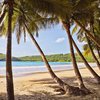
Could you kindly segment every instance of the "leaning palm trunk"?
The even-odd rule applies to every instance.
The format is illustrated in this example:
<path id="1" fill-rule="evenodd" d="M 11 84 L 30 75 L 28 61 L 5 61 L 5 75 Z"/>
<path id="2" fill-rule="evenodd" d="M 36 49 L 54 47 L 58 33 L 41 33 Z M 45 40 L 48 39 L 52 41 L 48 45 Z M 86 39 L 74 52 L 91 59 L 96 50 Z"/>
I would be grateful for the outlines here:
<path id="1" fill-rule="evenodd" d="M 99 48 L 96 44 L 96 48 L 98 55 L 99 59 L 100 57 L 100 46 Z M 93 29 L 94 37 L 97 39 L 98 36 L 96 35 L 94 31 L 94 26 Z"/>
<path id="2" fill-rule="evenodd" d="M 97 51 L 99 59 L 100 59 L 100 49 L 97 45 L 96 47 Z"/>
<path id="3" fill-rule="evenodd" d="M 94 26 L 94 19 L 95 18 L 91 17 L 90 24 L 90 30 L 93 34 L 95 38 L 96 40 L 98 36 L 96 36 Z M 96 61 L 98 66 L 100 66 L 100 64 L 97 58 L 96 58 L 95 54 L 92 53 L 94 53 L 91 45 L 90 46 L 90 47 L 92 51 L 91 52 L 93 56 L 95 60 L 96 60 L 98 61 Z M 100 57 L 100 49 L 96 44 L 96 49 L 97 51 L 99 59 Z M 88 38 L 86 38 L 90 41 L 88 42 L 91 42 Z M 87 35 L 87 37 L 88 37 L 88 36 Z"/>
<path id="4" fill-rule="evenodd" d="M 70 24 L 68 23 L 62 22 L 64 27 L 66 30 L 68 36 L 70 47 L 71 54 L 72 60 L 73 65 L 75 73 L 79 83 L 79 87 L 82 88 L 84 88 L 85 87 L 80 73 L 77 65 L 75 56 L 73 47 L 72 42 L 70 31 Z"/>
<path id="5" fill-rule="evenodd" d="M 11 28 L 12 24 L 11 26 L 12 21 L 13 9 L 13 1 L 9 1 L 8 6 L 9 7 L 8 14 L 8 32 L 7 36 L 8 34 L 7 39 L 7 46 L 6 59 L 6 73 L 7 87 L 8 100 L 14 100 L 14 92 L 13 81 L 12 68 L 12 64 L 11 59 L 12 61 L 11 56 L 12 43 L 11 45 L 12 42 L 12 30 L 11 32 L 12 26 Z"/>
<path id="6" fill-rule="evenodd" d="M 100 64 L 98 60 L 93 51 L 91 44 L 91 42 L 88 37 L 86 33 L 85 35 L 86 39 L 91 53 L 92 55 L 92 56 L 97 64 L 97 65 L 100 70 Z"/>
<path id="7" fill-rule="evenodd" d="M 100 46 L 99 48 L 96 44 L 97 55 L 98 53 L 98 57 L 100 60 Z M 98 37 L 95 33 L 94 36 L 96 39 Z"/>
<path id="8" fill-rule="evenodd" d="M 68 95 L 74 94 L 75 95 L 79 95 L 85 93 L 86 94 L 86 92 L 85 92 L 82 90 L 81 90 L 77 87 L 73 87 L 69 85 L 64 82 L 59 78 L 58 78 L 51 68 L 43 52 L 35 39 L 28 28 L 26 24 L 25 25 L 25 26 L 28 32 L 30 37 L 37 48 L 40 53 L 43 60 L 44 61 L 47 68 L 51 76 L 55 82 L 59 85 L 61 89 L 65 91 L 65 93 L 70 94 Z"/>
<path id="9" fill-rule="evenodd" d="M 95 78 L 96 79 L 99 84 L 100 82 L 100 78 L 97 73 L 93 70 L 84 57 L 77 46 L 74 40 L 73 39 L 72 37 L 72 41 L 75 48 L 80 56 L 84 62 L 84 64 L 85 64 L 87 68 Z"/>
<path id="10" fill-rule="evenodd" d="M 72 18 L 76 24 L 80 26 L 86 33 L 92 40 L 99 48 L 100 46 L 100 40 L 97 39 L 87 30 L 86 29 L 79 21 L 73 18 Z"/>

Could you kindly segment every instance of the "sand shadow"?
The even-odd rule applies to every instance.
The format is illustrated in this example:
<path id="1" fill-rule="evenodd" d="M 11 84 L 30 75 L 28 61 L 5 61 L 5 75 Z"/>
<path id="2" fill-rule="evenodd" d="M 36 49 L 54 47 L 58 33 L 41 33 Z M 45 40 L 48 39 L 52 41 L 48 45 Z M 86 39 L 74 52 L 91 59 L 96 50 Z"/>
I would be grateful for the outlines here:
<path id="1" fill-rule="evenodd" d="M 15 96 L 15 100 L 90 100 L 88 99 L 93 100 L 100 100 L 100 95 L 96 94 L 93 94 L 85 96 L 71 96 L 61 95 L 63 96 L 59 95 L 55 95 L 49 92 L 45 91 L 33 92 L 35 91 L 29 91 L 29 95 L 24 94 L 22 95 L 16 94 Z M 0 100 L 7 100 L 6 97 L 7 99 L 6 93 L 0 93 Z"/>
<path id="2" fill-rule="evenodd" d="M 32 91 L 28 91 L 29 93 L 29 95 L 23 94 L 24 95 L 19 95 L 20 93 L 15 95 L 15 100 L 90 100 L 88 99 L 93 100 L 100 100 L 100 91 L 99 93 L 100 89 L 100 85 L 97 85 L 94 80 L 94 78 L 88 77 L 84 78 L 83 79 L 85 84 L 88 89 L 92 91 L 92 94 L 84 96 L 72 96 L 60 95 L 53 93 L 53 94 L 49 92 L 48 93 L 45 89 L 45 91 L 41 91 L 35 92 L 34 90 Z M 37 84 L 42 84 L 40 85 L 45 84 L 50 88 L 53 88 L 54 90 L 58 88 L 58 85 L 56 84 L 55 83 L 51 78 L 44 78 L 46 79 L 36 80 L 30 80 L 30 82 Z M 71 77 L 67 78 L 65 77 L 60 78 L 65 82 L 66 82 L 71 85 L 73 86 L 77 86 L 76 78 L 75 77 Z M 6 93 L 0 93 L 0 100 L 7 100 L 6 97 Z"/>
<path id="3" fill-rule="evenodd" d="M 98 94 L 96 91 L 100 90 L 100 85 L 98 84 L 97 83 L 94 78 L 88 77 L 84 77 L 86 78 L 83 78 L 84 83 L 87 88 L 88 89 L 92 92 L 91 93 L 95 94 L 96 92 Z M 36 84 L 44 84 L 48 86 L 48 87 L 53 89 L 55 91 L 60 88 L 59 87 L 51 78 L 44 78 L 46 79 L 36 80 L 30 80 L 30 82 L 32 82 Z M 76 78 L 75 77 L 71 77 L 67 78 L 65 77 L 60 78 L 66 83 L 67 83 L 72 86 L 78 87 L 78 83 Z"/>

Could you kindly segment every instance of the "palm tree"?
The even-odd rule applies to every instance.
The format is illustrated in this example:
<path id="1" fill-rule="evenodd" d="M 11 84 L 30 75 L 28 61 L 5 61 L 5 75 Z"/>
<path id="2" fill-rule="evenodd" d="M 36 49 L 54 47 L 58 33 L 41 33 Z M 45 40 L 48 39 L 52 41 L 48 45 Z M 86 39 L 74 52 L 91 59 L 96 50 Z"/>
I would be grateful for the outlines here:
<path id="1" fill-rule="evenodd" d="M 12 68 L 12 64 L 11 60 L 12 58 L 11 54 L 12 46 L 12 21 L 13 9 L 13 5 L 14 1 L 13 0 L 9 0 L 7 4 L 8 4 L 8 28 L 7 41 L 7 46 L 6 59 L 6 73 L 7 87 L 8 100 L 14 100 L 14 93 L 13 80 Z"/>
<path id="2" fill-rule="evenodd" d="M 92 28 L 93 26 L 93 31 L 95 38 L 99 37 L 100 39 L 100 20 L 95 18 L 96 19 L 94 24 L 93 22 Z M 100 57 L 100 46 L 99 48 L 96 44 L 95 48 L 97 51 L 99 59 Z M 99 15 L 97 16 L 100 16 L 100 12 L 99 10 Z"/>
<path id="3" fill-rule="evenodd" d="M 64 27 L 66 30 L 68 37 L 70 46 L 70 50 L 73 64 L 74 70 L 77 78 L 79 82 L 79 86 L 81 89 L 86 87 L 85 86 L 84 84 L 80 73 L 76 62 L 74 51 L 73 47 L 72 42 L 70 31 L 70 22 L 63 22 L 65 21 L 62 22 Z"/>
<path id="4" fill-rule="evenodd" d="M 83 84 L 83 82 L 82 82 L 82 78 L 81 78 L 80 74 L 79 74 L 79 71 L 78 71 L 77 65 L 75 66 L 75 59 L 74 59 L 76 57 L 72 56 L 72 59 L 74 59 L 74 67 L 75 67 L 75 70 L 77 70 L 77 71 L 75 71 L 77 76 L 78 75 L 77 77 L 78 77 L 81 83 Z M 94 72 L 94 70 L 91 69 L 91 67 L 89 66 L 89 64 L 88 65 L 88 69 L 94 74 L 95 73 L 95 76 L 97 76 L 97 80 L 99 81 L 99 76 Z M 63 23 L 63 26 L 64 26 L 68 34 L 70 32 L 70 30 L 68 31 L 68 27 L 69 25 L 66 22 L 65 23 Z M 70 39 L 70 47 L 71 47 L 71 51 L 73 51 L 72 44 L 71 44 L 71 39 Z M 76 19 L 74 19 L 74 17 L 71 17 L 74 21 L 78 21 Z M 74 16 L 76 14 L 77 15 L 77 13 L 73 13 Z M 73 7 L 73 1 L 71 2 Z M 69 38 L 71 38 L 71 36 L 69 36 L 69 34 L 68 35 Z M 88 33 L 89 36 L 92 34 Z M 79 78 L 80 75 L 80 78 Z M 81 56 L 83 56 L 81 55 Z M 85 62 L 86 63 L 86 61 Z M 83 86 L 84 87 L 84 85 Z M 75 5 L 75 4 L 74 4 Z M 84 4 L 83 5 L 84 5 Z M 77 12 L 77 11 L 76 11 Z M 70 15 L 69 16 L 70 16 Z M 76 16 L 75 16 L 76 17 Z M 62 19 L 63 20 L 63 19 Z M 84 27 L 84 26 L 83 27 Z M 94 37 L 93 37 L 94 38 Z M 94 39 L 95 40 L 95 39 Z M 84 59 L 85 60 L 85 59 Z M 91 70 L 92 70 L 92 71 Z"/>
<path id="5" fill-rule="evenodd" d="M 91 73 L 95 78 L 97 81 L 97 83 L 100 83 L 100 76 L 98 76 L 98 74 L 93 70 L 84 57 L 77 46 L 73 38 L 71 36 L 73 44 L 78 53 L 84 62 L 84 63 Z"/>
<path id="6" fill-rule="evenodd" d="M 80 51 L 72 37 L 73 44 L 76 49 L 78 53 L 84 62 L 84 63 L 86 66 L 91 73 L 95 78 L 99 84 L 100 83 L 100 76 L 93 70 L 86 60 L 83 55 Z M 79 27 L 76 24 L 75 27 L 73 28 L 72 34 L 77 32 L 77 38 L 78 38 L 79 42 L 83 42 L 84 41 L 86 42 L 86 40 L 84 36 L 85 33 L 84 30 L 83 30 L 81 28 L 79 29 Z M 78 32 L 77 31 L 78 31 Z M 86 46 L 86 45 L 85 45 Z"/>
<path id="7" fill-rule="evenodd" d="M 93 51 L 93 48 L 94 50 L 96 46 L 95 45 L 89 38 L 85 32 L 83 31 L 85 30 L 80 29 L 79 30 L 77 25 L 75 25 L 75 26 L 72 33 L 76 31 L 79 31 L 77 33 L 77 37 L 79 41 L 79 42 L 83 42 L 83 41 L 88 43 L 83 46 L 83 47 L 86 54 L 91 52 L 92 56 L 97 64 L 97 65 L 100 70 L 100 64 L 96 56 Z"/>
<path id="8" fill-rule="evenodd" d="M 78 31 L 77 36 L 77 37 L 79 41 L 79 42 L 83 42 L 84 41 L 88 43 L 83 46 L 83 47 L 86 53 L 90 53 L 90 51 L 94 59 L 97 64 L 97 65 L 100 70 L 100 64 L 96 56 L 93 51 L 93 47 L 95 50 L 95 44 L 91 41 L 90 40 L 86 33 L 85 34 L 84 30 L 80 29 L 79 30 L 77 25 L 75 25 L 75 26 L 72 33 L 75 33 L 73 32 Z"/>
<path id="9" fill-rule="evenodd" d="M 75 94 L 75 92 L 76 90 L 81 91 L 79 89 L 74 87 L 70 86 L 62 81 L 60 78 L 58 78 L 51 68 L 42 50 L 33 36 L 26 25 L 25 26 L 27 29 L 29 33 L 30 37 L 37 48 L 40 53 L 43 60 L 44 61 L 47 68 L 50 74 L 53 79 L 60 87 L 64 92 L 65 90 L 65 93 L 70 94 L 68 95 Z M 75 91 L 74 92 L 74 90 L 75 90 Z"/>
<path id="10" fill-rule="evenodd" d="M 93 34 L 96 39 L 97 37 L 96 36 L 95 29 L 96 29 L 98 28 L 94 27 L 94 25 L 98 26 L 97 23 L 99 23 L 95 20 L 96 18 L 94 17 L 98 17 L 96 15 L 95 16 L 91 16 L 90 23 L 90 30 Z M 95 54 L 94 53 L 93 48 L 91 44 L 93 44 L 91 40 L 89 39 L 88 38 L 87 34 L 85 34 L 85 36 L 87 40 L 87 42 L 89 46 L 91 53 L 97 64 L 97 65 L 99 68 L 100 70 L 100 64 Z M 99 54 L 98 48 L 97 44 L 96 47 L 94 43 L 94 45 Z M 100 31 L 100 30 L 99 29 L 99 31 Z M 99 33 L 97 35 L 100 33 L 96 32 Z M 98 37 L 99 37 L 99 36 L 98 35 Z"/>
<path id="11" fill-rule="evenodd" d="M 86 33 L 85 35 L 86 39 L 91 53 L 92 55 L 92 56 L 97 64 L 97 65 L 100 70 L 100 64 L 98 60 L 93 51 L 91 44 L 91 42 L 88 37 Z"/>

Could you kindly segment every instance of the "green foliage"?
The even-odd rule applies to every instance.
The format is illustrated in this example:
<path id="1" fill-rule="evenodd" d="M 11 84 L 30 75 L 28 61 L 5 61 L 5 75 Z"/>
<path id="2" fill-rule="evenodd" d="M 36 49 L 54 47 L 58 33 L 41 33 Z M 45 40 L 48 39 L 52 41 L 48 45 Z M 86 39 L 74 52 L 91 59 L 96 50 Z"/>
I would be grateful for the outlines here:
<path id="1" fill-rule="evenodd" d="M 56 54 L 54 55 L 46 55 L 47 60 L 50 62 L 71 62 L 71 58 L 70 54 Z M 18 57 L 20 58 L 14 57 L 11 59 L 14 61 L 42 61 L 42 60 L 41 56 L 26 56 L 24 57 Z M 87 54 L 89 55 L 84 55 L 86 59 L 90 62 L 94 62 L 94 60 L 92 58 L 91 54 Z M 82 62 L 82 59 L 77 55 L 79 54 L 75 54 L 76 58 L 76 59 L 78 62 Z M 0 54 L 0 58 L 1 62 L 3 60 L 5 60 L 5 55 L 4 54 Z"/>
<path id="2" fill-rule="evenodd" d="M 72 35 L 77 32 L 78 28 L 78 26 L 76 24 L 72 31 Z"/>
<path id="3" fill-rule="evenodd" d="M 4 61 L 6 59 L 6 55 L 1 53 L 0 54 L 0 61 Z M 21 60 L 16 57 L 12 57 L 12 60 L 15 61 L 19 61 Z"/>
<path id="4" fill-rule="evenodd" d="M 47 60 L 50 62 L 71 62 L 71 58 L 70 54 L 55 54 L 53 55 L 46 55 Z M 15 61 L 42 61 L 42 60 L 41 56 L 27 56 L 23 57 L 20 57 L 16 58 L 18 57 L 13 57 L 12 60 Z M 94 61 L 91 54 L 90 53 L 86 55 L 84 55 L 87 61 L 90 62 L 94 62 Z M 76 55 L 75 53 L 76 59 L 78 62 L 82 62 L 82 60 L 77 53 Z M 0 53 L 0 61 L 5 60 L 5 55 Z"/>
<path id="5" fill-rule="evenodd" d="M 5 55 L 0 53 L 0 59 L 4 59 L 5 57 Z"/>
<path id="6" fill-rule="evenodd" d="M 70 54 L 57 54 L 53 55 L 46 55 L 47 60 L 50 62 L 72 62 Z M 24 57 L 23 57 L 18 58 L 22 61 L 42 61 L 42 58 L 39 56 L 26 56 Z M 91 62 L 95 62 L 94 61 L 92 58 L 91 54 L 87 54 L 89 55 L 84 55 L 87 61 Z M 83 62 L 81 58 L 80 58 L 78 54 L 75 54 L 77 62 L 78 61 L 79 62 Z"/>

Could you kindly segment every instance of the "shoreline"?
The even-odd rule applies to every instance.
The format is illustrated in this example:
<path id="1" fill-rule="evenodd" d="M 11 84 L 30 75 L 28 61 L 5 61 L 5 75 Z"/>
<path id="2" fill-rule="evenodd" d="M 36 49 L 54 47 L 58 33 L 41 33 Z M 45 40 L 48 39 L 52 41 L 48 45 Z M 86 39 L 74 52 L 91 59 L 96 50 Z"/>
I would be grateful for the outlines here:
<path id="1" fill-rule="evenodd" d="M 15 66 L 13 68 L 13 76 L 16 77 L 24 76 L 25 75 L 26 76 L 27 75 L 39 73 L 47 73 L 48 71 L 46 67 L 44 66 L 28 66 L 30 67 L 26 66 L 25 67 L 21 66 L 19 67 Z M 67 65 L 51 65 L 52 68 L 54 72 L 65 71 L 73 70 L 73 65 L 71 64 Z M 1 67 L 0 70 L 1 74 L 0 72 L 0 77 L 5 77 L 5 73 L 6 75 L 5 71 L 5 67 Z M 84 69 L 85 67 L 84 63 L 78 63 L 79 70 L 80 69 Z M 88 63 L 93 67 L 95 67 L 97 65 L 94 63 Z"/>
<path id="2" fill-rule="evenodd" d="M 39 71 L 38 72 L 26 73 L 19 75 L 15 75 L 13 76 L 14 78 L 18 77 L 22 77 L 27 76 L 40 74 L 46 74 L 50 72 L 46 71 L 42 71 L 44 72 Z M 56 73 L 69 71 L 74 71 L 74 69 L 73 68 L 69 69 L 65 70 L 66 69 L 58 70 L 52 70 Z M 0 78 L 5 78 L 7 76 L 3 75 L 0 75 Z M 87 69 L 86 67 L 83 67 L 79 68 L 80 69 L 78 70 Z M 94 67 L 94 69 L 96 68 L 98 67 Z"/>

